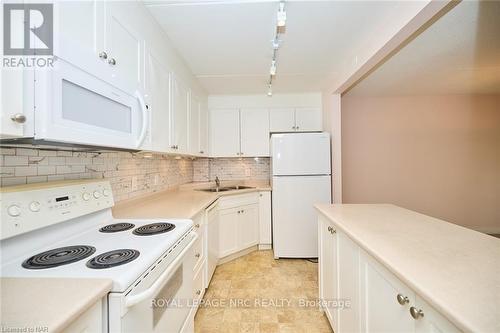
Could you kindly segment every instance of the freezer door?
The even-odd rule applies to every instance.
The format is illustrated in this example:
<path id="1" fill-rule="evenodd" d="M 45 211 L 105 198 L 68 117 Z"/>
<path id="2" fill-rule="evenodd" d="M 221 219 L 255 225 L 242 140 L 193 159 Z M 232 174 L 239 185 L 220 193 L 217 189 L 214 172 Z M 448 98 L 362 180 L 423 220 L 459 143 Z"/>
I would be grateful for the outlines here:
<path id="1" fill-rule="evenodd" d="M 271 138 L 272 160 L 272 166 L 273 176 L 286 175 L 327 175 L 331 173 L 330 144 L 330 137 L 328 133 L 292 133 L 288 134 L 273 134 Z"/>
<path id="2" fill-rule="evenodd" d="M 293 177 L 273 177 L 272 205 L 273 207 L 273 246 L 275 258 L 283 257 L 287 258 L 314 258 L 318 256 L 317 221 L 317 214 L 313 205 L 319 203 L 331 203 L 331 176 L 295 176 Z"/>

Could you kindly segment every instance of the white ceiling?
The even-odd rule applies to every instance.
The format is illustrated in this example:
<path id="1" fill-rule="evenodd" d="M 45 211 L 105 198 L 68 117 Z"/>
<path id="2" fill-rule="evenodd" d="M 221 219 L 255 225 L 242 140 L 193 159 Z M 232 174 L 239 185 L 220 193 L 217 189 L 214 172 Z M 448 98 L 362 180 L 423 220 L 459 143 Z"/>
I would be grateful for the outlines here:
<path id="1" fill-rule="evenodd" d="M 184 1 L 151 1 L 146 3 L 150 11 L 163 28 L 173 44 L 200 82 L 210 94 L 249 94 L 266 92 L 272 54 L 271 49 L 271 41 L 274 37 L 278 0 L 223 1 L 201 0 L 196 1 L 186 0 Z M 286 32 L 283 36 L 283 45 L 278 54 L 278 72 L 273 87 L 274 92 L 283 93 L 320 91 L 335 74 L 339 72 L 344 64 L 355 61 L 356 54 L 384 24 L 403 7 L 415 6 L 415 1 L 311 1 L 286 1 L 287 22 Z"/>
<path id="2" fill-rule="evenodd" d="M 428 28 L 349 92 L 348 94 L 360 96 L 415 94 L 487 94 L 500 93 L 500 1 L 463 1 Z"/>

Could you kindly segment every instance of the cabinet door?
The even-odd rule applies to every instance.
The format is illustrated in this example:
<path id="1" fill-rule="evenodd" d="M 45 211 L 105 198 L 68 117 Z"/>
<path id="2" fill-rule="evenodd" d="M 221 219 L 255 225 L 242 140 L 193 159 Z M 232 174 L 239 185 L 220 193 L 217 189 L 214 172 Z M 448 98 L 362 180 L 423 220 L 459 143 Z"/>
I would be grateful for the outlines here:
<path id="1" fill-rule="evenodd" d="M 453 333 L 462 332 L 443 316 L 440 314 L 426 302 L 421 298 L 417 295 L 414 307 L 418 310 L 422 310 L 423 316 L 415 320 L 415 328 L 416 333 L 440 332 Z"/>
<path id="2" fill-rule="evenodd" d="M 338 317 L 337 324 L 338 332 L 360 332 L 359 313 L 359 247 L 344 233 L 335 228 L 337 234 L 338 246 L 338 263 L 337 267 L 338 273 L 338 299 L 350 300 L 350 306 L 338 311 Z"/>
<path id="3" fill-rule="evenodd" d="M 18 69 L 14 69 L 10 70 L 6 69 L 2 69 L 0 73 L 0 110 L 1 114 L 0 123 L 0 138 L 7 138 L 29 136 L 33 136 L 33 121 L 34 115 L 32 102 L 28 101 L 30 94 L 26 94 L 27 89 L 33 89 L 33 71 L 26 71 Z M 24 123 L 22 117 L 25 117 Z M 16 121 L 15 115 L 18 116 Z"/>
<path id="4" fill-rule="evenodd" d="M 296 122 L 295 126 L 297 131 L 305 132 L 312 131 L 322 131 L 322 113 L 320 108 L 297 108 L 295 114 L 295 118 Z"/>
<path id="5" fill-rule="evenodd" d="M 333 232 L 330 223 L 322 218 L 321 217 L 318 224 L 319 232 L 319 268 L 320 290 L 320 298 L 323 303 L 323 308 L 335 332 L 338 332 L 338 311 L 332 301 L 336 300 L 338 297 L 338 283 L 337 260 L 337 234 Z"/>
<path id="6" fill-rule="evenodd" d="M 295 131 L 295 108 L 280 108 L 278 109 L 269 109 L 270 128 L 270 132 L 291 132 Z"/>
<path id="7" fill-rule="evenodd" d="M 133 93 L 137 88 L 141 86 L 142 76 L 142 52 L 143 40 L 130 24 L 132 20 L 130 16 L 136 12 L 134 7 L 136 3 L 118 2 L 110 1 L 105 3 L 105 45 L 104 47 L 108 56 L 106 60 L 113 71 L 115 78 L 123 85 L 124 85 L 129 93 Z"/>
<path id="8" fill-rule="evenodd" d="M 241 133 L 241 150 L 242 156 L 248 157 L 265 156 L 269 156 L 269 113 L 267 109 L 240 109 Z"/>
<path id="9" fill-rule="evenodd" d="M 240 152 L 239 109 L 215 109 L 210 111 L 210 154 L 214 157 L 238 157 Z"/>
<path id="10" fill-rule="evenodd" d="M 185 85 L 183 84 L 173 75 L 172 79 L 172 138 L 171 143 L 176 147 L 174 152 L 187 152 L 188 134 L 187 136 L 188 128 L 188 111 L 189 92 Z"/>
<path id="11" fill-rule="evenodd" d="M 200 103 L 199 99 L 195 94 L 191 94 L 189 110 L 189 133 L 188 148 L 188 152 L 195 155 L 199 154 L 200 148 Z"/>
<path id="12" fill-rule="evenodd" d="M 270 245 L 272 244 L 271 237 L 271 218 L 272 214 L 271 201 L 271 192 L 266 191 L 264 192 L 260 192 L 259 197 L 259 244 Z"/>
<path id="13" fill-rule="evenodd" d="M 146 94 L 145 99 L 149 106 L 150 120 L 150 128 L 148 142 L 149 146 L 147 149 L 160 152 L 168 152 L 170 143 L 170 73 L 153 53 L 149 52 L 147 59 L 147 65 L 145 85 Z"/>
<path id="14" fill-rule="evenodd" d="M 218 225 L 219 229 L 219 249 L 218 253 L 220 259 L 239 250 L 238 243 L 238 225 L 239 215 L 240 208 L 231 208 L 229 209 L 224 209 L 219 211 L 219 221 Z"/>
<path id="15" fill-rule="evenodd" d="M 415 328 L 415 323 L 409 312 L 410 304 L 414 304 L 415 296 L 413 292 L 393 275 L 367 254 L 363 252 L 360 256 L 360 298 L 361 308 L 360 315 L 361 331 L 366 332 L 414 332 Z M 406 304 L 400 304 L 397 299 L 398 294 L 409 299 Z"/>
<path id="16" fill-rule="evenodd" d="M 259 209 L 258 204 L 254 204 L 250 205 L 243 206 L 239 209 L 238 230 L 238 235 L 239 251 L 258 244 L 258 237 L 259 233 L 258 229 L 259 215 Z"/>
<path id="17" fill-rule="evenodd" d="M 199 135 L 200 139 L 199 150 L 198 154 L 203 156 L 207 156 L 208 154 L 208 148 L 209 150 L 208 142 L 209 138 L 208 137 L 208 110 L 203 103 L 200 106 L 200 122 Z"/>

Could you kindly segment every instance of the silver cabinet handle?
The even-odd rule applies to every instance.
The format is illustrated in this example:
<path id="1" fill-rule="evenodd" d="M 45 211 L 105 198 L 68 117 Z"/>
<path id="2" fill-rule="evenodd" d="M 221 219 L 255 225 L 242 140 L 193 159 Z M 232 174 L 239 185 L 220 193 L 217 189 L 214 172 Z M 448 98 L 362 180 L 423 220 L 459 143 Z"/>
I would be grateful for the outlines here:
<path id="1" fill-rule="evenodd" d="M 263 196 L 262 192 L 261 194 L 259 194 L 260 197 L 264 197 Z"/>
<path id="2" fill-rule="evenodd" d="M 400 305 L 404 305 L 409 303 L 409 298 L 401 294 L 398 294 L 397 297 L 397 301 Z"/>
<path id="3" fill-rule="evenodd" d="M 200 224 L 198 223 L 194 226 L 197 228 L 201 227 L 200 226 Z"/>
<path id="4" fill-rule="evenodd" d="M 197 258 L 198 258 L 202 255 L 199 253 L 198 253 L 194 256 Z"/>
<path id="5" fill-rule="evenodd" d="M 332 227 L 331 226 L 327 226 L 329 227 L 327 228 L 330 233 L 332 231 Z"/>
<path id="6" fill-rule="evenodd" d="M 424 317 L 424 315 L 423 311 L 412 306 L 411 308 L 410 306 L 410 313 L 412 317 L 416 320 L 420 319 L 420 318 Z"/>
<path id="7" fill-rule="evenodd" d="M 296 126 L 296 130 L 299 130 L 299 126 Z"/>
<path id="8" fill-rule="evenodd" d="M 175 149 L 175 147 L 177 146 L 173 145 L 169 148 L 174 149 Z"/>
<path id="9" fill-rule="evenodd" d="M 107 59 L 108 56 L 106 52 L 105 51 L 101 51 L 99 54 L 99 57 L 102 59 Z"/>
<path id="10" fill-rule="evenodd" d="M 296 128 L 296 126 L 294 126 L 291 128 L 295 130 Z"/>
<path id="11" fill-rule="evenodd" d="M 114 58 L 112 58 L 108 60 L 108 63 L 111 65 L 116 65 L 117 62 L 116 61 Z"/>
<path id="12" fill-rule="evenodd" d="M 200 154 L 204 154 L 204 151 L 199 151 Z"/>
<path id="13" fill-rule="evenodd" d="M 201 294 L 201 290 L 197 290 L 196 293 L 196 295 L 200 295 Z"/>
<path id="14" fill-rule="evenodd" d="M 20 113 L 17 113 L 11 116 L 11 120 L 17 123 L 22 124 L 26 122 L 26 116 L 24 114 Z"/>
<path id="15" fill-rule="evenodd" d="M 244 153 L 242 152 L 240 152 L 240 155 L 244 155 Z"/>

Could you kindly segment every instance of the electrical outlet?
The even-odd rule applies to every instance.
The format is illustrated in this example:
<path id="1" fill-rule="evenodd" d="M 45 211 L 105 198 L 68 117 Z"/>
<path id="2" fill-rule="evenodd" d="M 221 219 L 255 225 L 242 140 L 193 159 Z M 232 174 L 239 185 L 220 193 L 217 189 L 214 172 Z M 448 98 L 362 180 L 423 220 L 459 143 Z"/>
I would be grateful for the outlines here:
<path id="1" fill-rule="evenodd" d="M 132 178 L 132 182 L 131 187 L 132 187 L 132 191 L 134 191 L 138 190 L 138 181 L 137 176 L 133 176 Z"/>

